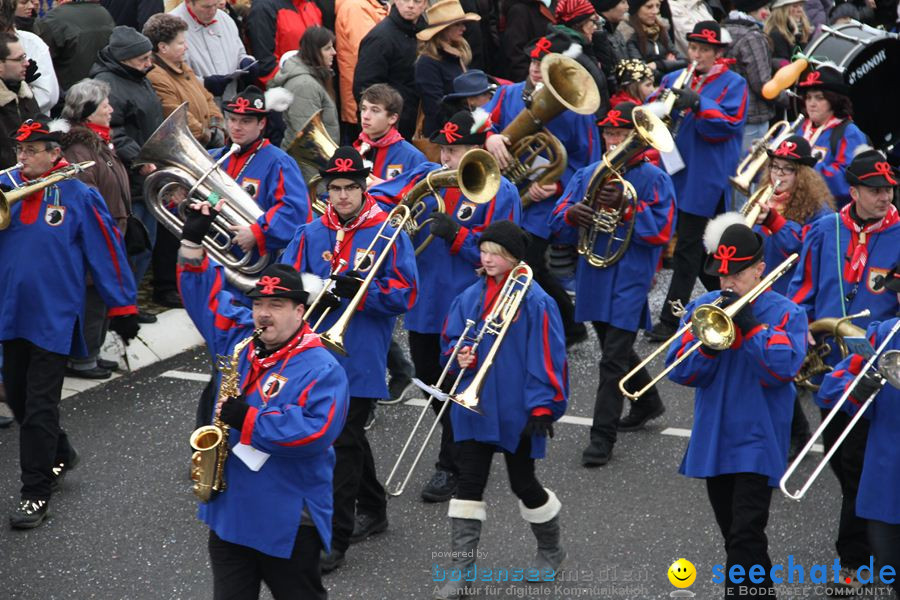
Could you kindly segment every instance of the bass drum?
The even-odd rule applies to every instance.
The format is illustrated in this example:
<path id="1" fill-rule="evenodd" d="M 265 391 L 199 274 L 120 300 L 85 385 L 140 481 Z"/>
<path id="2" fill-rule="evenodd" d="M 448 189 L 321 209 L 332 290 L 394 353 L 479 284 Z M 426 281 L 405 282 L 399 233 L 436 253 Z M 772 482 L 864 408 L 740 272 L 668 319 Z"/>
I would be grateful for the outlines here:
<path id="1" fill-rule="evenodd" d="M 895 108 L 900 90 L 900 40 L 897 35 L 856 22 L 852 22 L 831 28 L 824 28 L 822 34 L 810 43 L 804 51 L 805 56 L 812 57 L 812 63 L 833 62 L 842 71 L 845 83 L 850 87 L 850 98 L 853 103 L 853 120 L 860 129 L 869 136 L 875 146 L 883 148 L 896 143 L 900 132 L 900 112 Z"/>

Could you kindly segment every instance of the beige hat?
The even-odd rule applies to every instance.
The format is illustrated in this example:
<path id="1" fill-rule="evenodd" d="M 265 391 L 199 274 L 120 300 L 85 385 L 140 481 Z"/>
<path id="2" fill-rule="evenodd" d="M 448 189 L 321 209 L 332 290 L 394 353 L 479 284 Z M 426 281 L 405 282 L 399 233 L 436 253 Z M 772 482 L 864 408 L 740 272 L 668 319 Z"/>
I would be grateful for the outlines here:
<path id="1" fill-rule="evenodd" d="M 799 3 L 802 3 L 806 0 L 775 0 L 770 7 L 772 9 Z"/>
<path id="2" fill-rule="evenodd" d="M 426 19 L 429 25 L 421 31 L 417 33 L 417 39 L 424 41 L 428 41 L 435 35 L 444 29 L 457 23 L 468 21 L 481 21 L 481 16 L 475 13 L 465 13 L 463 10 L 459 0 L 440 0 L 426 10 Z"/>

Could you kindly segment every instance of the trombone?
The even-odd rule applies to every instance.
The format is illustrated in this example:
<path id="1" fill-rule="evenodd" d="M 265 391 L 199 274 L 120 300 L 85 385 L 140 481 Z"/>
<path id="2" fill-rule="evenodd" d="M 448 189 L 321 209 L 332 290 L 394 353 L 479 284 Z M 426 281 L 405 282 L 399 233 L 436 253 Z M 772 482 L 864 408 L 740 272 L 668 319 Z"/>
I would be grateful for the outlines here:
<path id="1" fill-rule="evenodd" d="M 672 370 L 703 345 L 720 351 L 728 349 L 733 343 L 736 335 L 733 319 L 738 312 L 754 300 L 790 269 L 799 256 L 796 252 L 789 256 L 750 290 L 745 294 L 724 308 L 720 306 L 726 297 L 721 296 L 711 303 L 701 305 L 695 308 L 688 322 L 677 331 L 673 336 L 637 365 L 619 381 L 619 389 L 624 396 L 634 401 L 646 393 Z M 633 392 L 628 391 L 625 384 L 633 378 L 660 354 L 674 344 L 688 331 L 697 339 L 675 360 L 641 389 Z"/>
<path id="2" fill-rule="evenodd" d="M 794 493 L 788 492 L 788 482 L 800 464 L 810 452 L 816 440 L 821 436 L 862 379 L 877 362 L 877 374 L 896 388 L 900 388 L 900 350 L 885 350 L 900 327 L 900 320 L 897 320 L 875 352 L 844 392 L 799 454 L 783 475 L 779 483 L 780 490 L 789 498 L 797 501 L 801 500 L 856 424 L 862 417 L 877 395 L 877 391 L 871 394 L 860 407 L 831 447 L 825 454 L 805 483 Z"/>
<path id="3" fill-rule="evenodd" d="M 397 205 L 388 215 L 364 252 L 358 254 L 352 270 L 358 271 L 374 252 L 375 245 L 380 240 L 386 240 L 381 252 L 372 262 L 368 274 L 362 281 L 359 288 L 340 317 L 327 331 L 319 336 L 323 344 L 330 350 L 343 356 L 348 356 L 344 343 L 344 336 L 351 320 L 382 264 L 390 252 L 411 215 L 410 209 L 404 205 Z M 332 286 L 328 285 L 323 287 L 307 311 L 312 315 L 312 310 L 317 307 L 326 294 L 330 294 Z M 322 312 L 313 329 L 314 331 L 331 311 L 331 307 L 327 307 Z M 385 230 L 388 225 L 396 229 L 391 235 L 386 235 Z M 336 274 L 346 261 L 341 260 L 332 275 Z"/>
<path id="4" fill-rule="evenodd" d="M 450 403 L 447 399 L 479 414 L 483 414 L 479 406 L 479 393 L 509 326 L 513 323 L 533 278 L 532 268 L 521 261 L 510 273 L 495 302 L 480 328 L 472 333 L 476 323 L 473 319 L 467 319 L 466 324 L 446 363 L 436 384 L 428 389 L 430 394 L 391 471 L 384 483 L 385 492 L 392 497 L 402 495 L 437 426 Z M 466 390 L 458 395 L 456 391 L 468 369 L 460 369 L 448 393 L 442 393 L 441 388 L 463 347 L 469 347 L 474 355 L 486 335 L 495 337 L 490 350 Z M 390 485 L 397 473 L 398 469 L 427 413 L 434 399 L 445 400 L 427 433 L 404 479 L 397 488 L 391 489 Z"/>
<path id="5" fill-rule="evenodd" d="M 45 177 L 29 181 L 22 185 L 18 185 L 8 173 L 18 167 L 15 166 L 7 169 L 0 174 L 6 174 L 9 179 L 13 181 L 15 187 L 7 191 L 0 190 L 0 231 L 8 228 L 12 221 L 11 213 L 12 207 L 15 203 L 35 192 L 67 179 L 75 177 L 94 165 L 96 161 L 83 161 L 85 162 L 74 163 L 53 172 Z"/>

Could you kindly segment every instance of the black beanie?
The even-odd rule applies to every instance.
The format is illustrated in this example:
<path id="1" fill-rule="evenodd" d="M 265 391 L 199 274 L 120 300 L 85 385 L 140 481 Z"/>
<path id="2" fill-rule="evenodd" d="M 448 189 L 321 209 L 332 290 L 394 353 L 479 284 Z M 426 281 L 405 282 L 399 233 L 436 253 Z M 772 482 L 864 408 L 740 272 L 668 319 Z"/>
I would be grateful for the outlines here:
<path id="1" fill-rule="evenodd" d="M 524 260 L 529 238 L 527 233 L 516 224 L 508 220 L 499 220 L 492 223 L 483 231 L 478 244 L 489 241 L 496 243 L 506 249 L 512 256 L 518 260 Z"/>
<path id="2" fill-rule="evenodd" d="M 151 52 L 153 48 L 152 44 L 148 38 L 133 28 L 128 26 L 117 26 L 113 30 L 110 36 L 108 46 L 111 57 L 117 61 L 123 61 Z"/>

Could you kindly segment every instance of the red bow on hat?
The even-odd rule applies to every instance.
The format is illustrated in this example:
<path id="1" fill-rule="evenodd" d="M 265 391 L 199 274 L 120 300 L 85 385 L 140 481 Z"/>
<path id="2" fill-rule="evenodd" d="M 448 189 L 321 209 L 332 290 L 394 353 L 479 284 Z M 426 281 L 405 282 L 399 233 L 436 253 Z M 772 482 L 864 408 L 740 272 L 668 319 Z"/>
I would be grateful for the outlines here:
<path id="1" fill-rule="evenodd" d="M 534 48 L 530 53 L 530 57 L 535 59 L 540 58 L 542 53 L 546 54 L 550 52 L 552 45 L 549 39 L 545 37 L 541 37 L 537 42 Z"/>
<path id="2" fill-rule="evenodd" d="M 821 83 L 821 71 L 813 71 L 809 73 L 804 81 L 800 83 L 800 86 L 808 86 L 815 85 Z"/>
<path id="3" fill-rule="evenodd" d="M 695 37 L 704 38 L 707 42 L 712 43 L 719 43 L 716 32 L 710 29 L 703 29 L 698 33 L 693 35 Z"/>
<path id="4" fill-rule="evenodd" d="M 882 161 L 874 164 L 875 171 L 858 177 L 861 180 L 871 177 L 884 176 L 888 183 L 895 186 L 897 182 L 893 177 L 893 170 L 889 163 Z"/>
<path id="5" fill-rule="evenodd" d="M 42 128 L 42 123 L 30 121 L 22 124 L 17 131 L 16 141 L 26 141 L 32 133 L 49 133 L 49 131 Z"/>
<path id="6" fill-rule="evenodd" d="M 261 288 L 260 291 L 262 294 L 269 295 L 275 293 L 275 290 L 285 291 L 289 291 L 289 288 L 277 285 L 281 282 L 281 277 L 274 277 L 266 275 L 260 278 L 256 285 Z"/>
<path id="7" fill-rule="evenodd" d="M 229 107 L 235 107 L 233 112 L 240 113 L 244 113 L 246 109 L 250 107 L 250 102 L 247 98 L 241 97 L 236 98 L 234 103 L 230 104 Z"/>
<path id="8" fill-rule="evenodd" d="M 787 141 L 783 141 L 779 147 L 774 153 L 775 156 L 784 157 L 801 158 L 795 151 L 797 147 L 797 144 L 792 142 Z"/>
<path id="9" fill-rule="evenodd" d="M 728 262 L 731 261 L 737 261 L 736 262 L 749 260 L 753 257 L 735 257 L 737 250 L 736 246 L 730 246 L 720 245 L 712 258 L 722 261 L 718 271 L 721 274 L 728 275 Z"/>
<path id="10" fill-rule="evenodd" d="M 336 158 L 334 162 L 335 166 L 327 170 L 327 172 L 348 172 L 353 171 L 353 160 L 350 158 Z"/>
<path id="11" fill-rule="evenodd" d="M 628 123 L 627 119 L 621 117 L 622 113 L 618 110 L 610 110 L 604 119 L 597 124 L 602 125 L 609 125 L 613 127 L 619 127 Z"/>
<path id="12" fill-rule="evenodd" d="M 450 145 L 455 141 L 460 139 L 464 136 L 458 133 L 459 128 L 457 124 L 451 122 L 447 122 L 444 126 L 439 133 L 443 134 Z"/>

